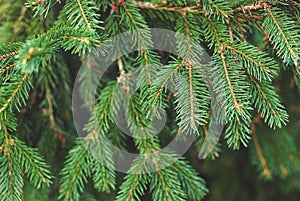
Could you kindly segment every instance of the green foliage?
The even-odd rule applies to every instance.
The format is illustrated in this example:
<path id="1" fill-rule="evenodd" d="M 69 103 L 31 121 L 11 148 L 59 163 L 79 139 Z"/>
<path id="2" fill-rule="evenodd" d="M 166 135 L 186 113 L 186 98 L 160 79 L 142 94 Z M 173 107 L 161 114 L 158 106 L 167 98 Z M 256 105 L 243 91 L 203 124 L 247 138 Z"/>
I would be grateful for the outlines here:
<path id="1" fill-rule="evenodd" d="M 266 16 L 262 25 L 263 29 L 268 33 L 278 56 L 282 57 L 284 62 L 288 64 L 290 63 L 296 66 L 300 65 L 299 64 L 299 54 L 298 56 L 299 48 L 299 24 L 295 23 L 294 19 L 290 17 L 289 18 L 288 14 L 277 8 L 271 9 L 273 8 L 267 8 Z"/>
<path id="2" fill-rule="evenodd" d="M 208 137 L 214 104 L 219 104 L 224 111 L 226 124 L 219 143 L 212 150 L 209 157 L 215 159 L 226 146 L 236 150 L 248 146 L 252 162 L 264 178 L 291 178 L 294 174 L 299 176 L 299 138 L 296 134 L 299 129 L 299 104 L 289 100 L 299 98 L 300 84 L 299 72 L 300 48 L 299 3 L 295 1 L 229 1 L 225 0 L 151 1 L 130 1 L 44 0 L 17 1 L 13 3 L 3 0 L 0 6 L 0 42 L 7 42 L 0 45 L 0 201 L 43 200 L 68 200 L 72 201 L 105 199 L 126 200 L 143 200 L 148 193 L 154 201 L 202 200 L 208 193 L 205 182 L 196 171 L 196 163 L 189 154 L 180 157 L 170 149 L 163 150 L 169 139 L 182 135 L 179 140 L 185 140 L 186 134 L 197 135 L 193 155 L 197 155 Z M 72 120 L 71 84 L 81 63 L 87 60 L 86 71 L 79 75 L 80 85 L 79 93 L 84 103 L 82 108 L 92 113 L 83 129 L 85 135 L 78 138 Z M 167 28 L 176 32 L 174 44 L 162 44 L 175 47 L 177 55 L 156 50 L 150 27 Z M 132 162 L 125 176 L 115 172 L 115 151 L 112 144 L 124 151 L 132 151 L 140 154 Z M 96 47 L 101 47 L 100 55 L 115 60 L 98 85 L 95 55 L 90 55 Z M 162 110 L 166 110 L 167 120 L 164 130 L 157 131 L 151 120 L 155 118 L 162 122 Z M 119 39 L 111 45 L 109 38 L 128 31 L 127 40 Z M 136 48 L 135 52 L 119 57 L 125 49 Z M 292 94 L 281 96 L 288 87 Z M 170 35 L 159 36 L 162 43 Z M 269 128 L 275 129 L 276 135 L 271 134 Z M 290 81 L 290 86 L 286 87 L 286 80 Z M 205 61 L 208 55 L 212 61 Z"/>
<path id="3" fill-rule="evenodd" d="M 87 177 L 90 176 L 90 170 L 89 172 L 91 161 L 90 163 L 91 158 L 89 154 L 87 153 L 88 151 L 85 146 L 83 146 L 81 141 L 79 139 L 77 142 L 77 146 L 73 147 L 73 148 L 69 153 L 69 155 L 65 163 L 64 168 L 61 173 L 62 177 L 62 185 L 60 189 L 60 198 L 62 198 L 65 200 L 79 200 L 80 196 L 80 194 L 84 189 L 84 184 L 87 183 Z"/>
<path id="4" fill-rule="evenodd" d="M 21 200 L 21 196 L 23 188 L 24 182 L 23 175 L 23 171 L 28 178 L 31 183 L 38 189 L 44 187 L 48 187 L 52 184 L 51 179 L 52 177 L 49 168 L 46 164 L 44 160 L 39 154 L 36 149 L 27 146 L 21 141 L 7 134 L 7 130 L 4 123 L 2 123 L 1 128 L 1 133 L 4 137 L 1 138 L 1 154 L 0 158 L 1 164 L 0 169 L 1 171 L 0 176 L 1 185 L 0 190 L 1 200 L 8 200 L 10 201 Z"/>

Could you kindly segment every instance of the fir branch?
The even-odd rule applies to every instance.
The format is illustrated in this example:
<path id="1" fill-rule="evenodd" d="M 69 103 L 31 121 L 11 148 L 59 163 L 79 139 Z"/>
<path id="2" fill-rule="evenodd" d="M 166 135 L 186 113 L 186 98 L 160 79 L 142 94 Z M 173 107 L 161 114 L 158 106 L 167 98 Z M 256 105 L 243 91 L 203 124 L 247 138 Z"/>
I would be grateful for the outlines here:
<path id="1" fill-rule="evenodd" d="M 80 0 L 76 0 L 78 5 L 80 9 L 80 11 L 82 15 L 88 29 L 91 29 L 91 25 L 89 21 L 88 20 L 83 8 Z"/>
<path id="2" fill-rule="evenodd" d="M 276 48 L 278 48 L 277 55 L 283 57 L 284 62 L 289 63 L 290 58 L 293 61 L 295 66 L 297 66 L 299 61 L 298 51 L 299 47 L 299 38 L 295 23 L 289 19 L 287 15 L 282 11 L 278 9 L 273 9 L 273 10 L 269 7 L 265 8 L 267 12 L 263 25 L 262 25 L 264 30 L 269 34 L 271 40 L 275 47 Z"/>
<path id="3" fill-rule="evenodd" d="M 117 83 L 113 81 L 112 82 L 108 84 L 106 88 L 102 91 L 100 96 L 99 97 L 100 104 L 97 104 L 95 108 L 96 115 L 97 119 L 97 124 L 96 124 L 103 133 L 107 132 L 109 128 L 109 121 L 113 118 L 111 117 L 112 113 L 112 104 L 113 98 L 115 94 L 115 90 L 117 86 Z"/>
<path id="4" fill-rule="evenodd" d="M 144 156 L 141 161 L 141 158 L 137 158 L 133 163 L 130 168 L 127 175 L 126 175 L 118 193 L 118 196 L 116 197 L 116 201 L 122 201 L 126 200 L 127 201 L 136 200 L 140 200 L 139 196 L 143 195 L 146 188 L 146 186 L 149 181 L 151 175 L 150 174 L 146 174 L 144 173 L 145 169 L 145 165 L 147 161 L 147 155 L 144 155 Z M 133 173 L 131 175 L 131 172 L 135 172 Z"/>
<path id="5" fill-rule="evenodd" d="M 20 44 L 21 43 L 16 43 L 11 45 L 7 45 L 5 44 L 0 46 L 0 74 L 6 72 L 11 69 L 16 65 L 15 56 L 21 51 L 18 51 Z"/>
<path id="6" fill-rule="evenodd" d="M 220 46 L 227 41 L 228 41 L 229 36 L 228 34 L 227 27 L 223 24 L 217 21 L 215 21 L 209 17 L 202 17 L 202 25 L 204 32 L 204 36 L 208 45 L 209 48 L 215 47 L 215 52 L 220 51 L 218 50 L 222 47 Z"/>
<path id="7" fill-rule="evenodd" d="M 240 24 L 238 22 L 237 26 L 241 37 L 243 42 L 246 43 L 247 42 L 246 39 L 245 35 Z"/>
<path id="8" fill-rule="evenodd" d="M 91 159 L 87 149 L 82 143 L 80 139 L 76 141 L 76 146 L 71 149 L 66 161 L 63 169 L 61 173 L 62 178 L 61 181 L 62 181 L 61 186 L 59 190 L 60 194 L 59 193 L 59 198 L 65 200 L 75 201 L 79 200 L 80 196 L 80 194 L 84 189 L 84 185 L 87 181 L 87 176 L 90 176 L 89 164 Z"/>
<path id="9" fill-rule="evenodd" d="M 227 144 L 235 149 L 239 148 L 240 141 L 246 147 L 250 137 L 250 131 L 249 127 L 251 120 L 249 110 L 251 110 L 249 98 L 249 84 L 248 84 L 245 76 L 242 76 L 243 72 L 241 70 L 243 69 L 236 62 L 236 57 L 226 50 L 222 43 L 219 50 L 213 57 L 216 67 L 213 68 L 213 83 L 218 93 L 217 97 L 222 104 L 226 112 L 227 126 L 225 133 L 225 139 L 227 139 Z M 219 75 L 221 74 L 221 82 Z"/>
<path id="10" fill-rule="evenodd" d="M 169 86 L 173 88 L 172 82 L 173 82 L 176 75 L 178 75 L 180 69 L 184 68 L 183 62 L 175 61 L 171 62 L 167 65 L 162 66 L 160 70 L 158 71 L 154 80 L 153 81 L 153 87 L 145 92 L 145 93 L 142 92 L 140 96 L 142 104 L 142 108 L 144 111 L 148 111 L 147 113 L 147 117 L 152 114 L 153 111 L 156 111 L 156 107 L 158 106 L 162 108 L 167 108 L 168 106 L 167 99 L 169 102 L 171 94 L 171 90 L 168 95 L 167 98 L 165 93 Z"/>
<path id="11" fill-rule="evenodd" d="M 224 0 L 217 0 L 213 1 L 209 0 L 204 0 L 202 1 L 203 5 L 203 10 L 207 11 L 206 16 L 208 16 L 214 18 L 215 18 L 218 20 L 220 19 L 228 24 L 231 16 L 232 11 L 230 6 L 228 2 Z"/>
<path id="12" fill-rule="evenodd" d="M 98 8 L 97 7 L 94 1 L 80 0 L 69 0 L 67 4 L 65 6 L 63 11 L 66 13 L 68 20 L 72 23 L 70 24 L 75 26 L 82 27 L 86 27 L 90 32 L 94 32 L 96 29 L 101 28 L 99 23 L 102 23 L 99 18 L 99 14 L 96 12 Z"/>
<path id="13" fill-rule="evenodd" d="M 198 133 L 198 126 L 203 125 L 207 123 L 207 117 L 208 119 L 207 113 L 209 109 L 210 101 L 210 97 L 207 88 L 206 84 L 204 83 L 202 75 L 196 70 L 186 69 L 188 70 L 184 72 L 183 77 L 179 77 L 175 79 L 175 94 L 176 99 L 175 101 L 176 105 L 175 110 L 177 111 L 177 115 L 176 119 L 178 120 L 178 125 L 183 129 L 181 130 L 188 133 L 193 132 Z"/>
<path id="14" fill-rule="evenodd" d="M 0 199 L 2 201 L 21 201 L 21 196 L 23 184 L 23 180 L 22 175 L 20 164 L 18 162 L 18 155 L 16 155 L 14 151 L 15 141 L 9 137 L 5 123 L 4 123 L 1 118 L 1 126 L 0 133 L 4 135 L 4 140 L 1 135 L 0 139 L 5 141 L 3 144 L 4 144 L 3 151 L 1 148 L 0 155 L 0 181 L 2 185 L 1 184 Z M 2 152 L 4 153 L 2 156 Z"/>
<path id="15" fill-rule="evenodd" d="M 84 185 L 87 181 L 87 177 L 91 176 L 91 173 L 94 173 L 93 178 L 94 185 L 97 189 L 109 192 L 114 185 L 114 177 L 113 168 L 104 167 L 102 163 L 112 166 L 112 150 L 106 145 L 104 140 L 101 140 L 101 136 L 108 131 L 110 127 L 109 123 L 112 121 L 111 114 L 112 116 L 111 109 L 112 97 L 116 86 L 116 82 L 111 82 L 101 93 L 99 97 L 100 102 L 96 105 L 89 121 L 85 126 L 84 130 L 88 132 L 88 133 L 83 142 L 79 139 L 77 141 L 75 146 L 71 149 L 65 162 L 64 167 L 61 173 L 62 175 L 62 183 L 59 198 L 62 198 L 66 200 L 79 200 L 80 196 L 84 189 Z M 93 150 L 94 155 L 88 152 L 88 150 Z M 105 152 L 105 158 L 102 157 Z"/>
<path id="16" fill-rule="evenodd" d="M 176 172 L 169 168 L 161 169 L 160 171 L 159 167 L 155 167 L 158 169 L 157 172 L 153 173 L 153 177 L 151 182 L 150 189 L 152 193 L 152 197 L 154 201 L 170 201 L 175 200 L 182 201 L 186 200 L 186 196 L 182 189 L 181 188 L 179 180 L 178 182 L 177 174 Z"/>
<path id="17" fill-rule="evenodd" d="M 8 107 L 18 94 L 20 94 L 20 96 L 28 96 L 28 92 L 22 92 L 23 87 L 24 88 L 27 88 L 26 86 L 24 87 L 23 84 L 27 78 L 28 78 L 30 74 L 29 73 L 25 73 L 22 78 L 21 76 L 20 78 L 22 79 L 18 79 L 18 82 L 14 90 L 12 91 L 11 92 L 9 96 L 8 95 L 8 99 L 6 99 L 4 103 L 1 103 L 0 114 L 4 112 L 4 109 L 5 111 L 7 107 Z M 22 98 L 23 100 L 25 99 L 23 98 Z M 16 84 L 15 82 L 14 84 Z M 23 93 L 25 94 L 22 94 Z"/>
<path id="18" fill-rule="evenodd" d="M 175 68 L 171 68 L 171 72 L 161 73 L 161 75 L 168 75 L 163 79 L 157 79 L 157 81 L 159 81 L 163 80 L 163 82 L 159 83 L 159 88 L 156 94 L 155 99 L 158 99 L 161 94 L 162 93 L 164 88 L 171 79 L 178 71 L 179 69 L 183 67 L 183 63 L 179 63 L 181 64 L 176 64 Z M 168 69 L 167 67 L 166 69 Z"/>
<path id="19" fill-rule="evenodd" d="M 51 176 L 48 165 L 47 166 L 43 158 L 39 156 L 39 154 L 36 149 L 28 147 L 21 141 L 17 140 L 19 139 L 14 139 L 16 153 L 19 157 L 20 164 L 22 165 L 31 183 L 33 183 L 36 188 L 47 187 L 49 187 L 52 182 L 51 181 L 52 176 Z"/>
<path id="20" fill-rule="evenodd" d="M 251 91 L 253 95 L 253 98 L 252 98 L 254 105 L 258 110 L 261 114 L 261 116 L 268 125 L 268 126 L 272 128 L 279 127 L 279 128 L 286 124 L 288 121 L 288 115 L 284 108 L 278 99 L 278 95 L 276 94 L 275 89 L 269 81 L 264 81 L 258 82 L 254 77 L 250 75 L 246 71 L 246 73 L 250 79 L 253 84 L 252 86 L 251 84 Z"/>
<path id="21" fill-rule="evenodd" d="M 260 81 L 263 79 L 271 80 L 272 76 L 276 75 L 276 71 L 279 67 L 276 68 L 277 64 L 274 60 L 274 59 L 269 57 L 266 53 L 262 52 L 255 47 L 247 44 L 245 44 L 238 42 L 233 42 L 235 43 L 227 44 L 223 44 L 224 48 L 229 49 L 234 53 L 236 53 L 238 61 L 242 63 L 243 65 L 248 71 L 253 76 Z"/>
<path id="22" fill-rule="evenodd" d="M 127 97 L 128 99 L 128 103 L 126 104 L 127 108 L 125 108 L 125 112 L 128 126 L 131 132 L 135 138 L 135 142 L 138 148 L 141 153 L 146 153 L 153 150 L 156 143 L 153 141 L 152 136 L 156 135 L 156 130 L 150 122 L 150 118 L 147 117 L 146 111 L 143 111 L 141 105 L 138 94 L 134 94 L 130 96 L 132 97 Z M 130 95 L 128 91 L 128 93 L 126 96 Z M 150 139 L 148 140 L 144 140 L 148 138 Z"/>
<path id="23" fill-rule="evenodd" d="M 98 191 L 103 192 L 110 192 L 111 188 L 113 191 L 115 188 L 115 175 L 112 148 L 110 144 L 102 133 L 101 133 L 99 129 L 97 133 L 91 133 L 87 136 L 87 140 L 86 145 L 90 151 L 91 157 L 92 155 L 91 160 L 90 162 L 92 178 L 94 185 L 94 186 Z"/>
<path id="24" fill-rule="evenodd" d="M 61 3 L 60 0 L 30 0 L 29 2 L 25 3 L 25 6 L 27 7 L 24 7 L 25 9 L 30 8 L 34 11 L 35 11 L 35 16 L 39 14 L 41 15 L 44 14 L 44 17 L 47 17 L 48 14 L 51 7 L 52 7 L 57 3 Z"/>
<path id="25" fill-rule="evenodd" d="M 189 13 L 183 13 L 182 17 L 177 21 L 176 28 L 177 49 L 179 57 L 184 60 L 182 62 L 186 69 L 185 75 L 186 73 L 187 84 L 184 83 L 183 78 L 176 79 L 176 84 L 175 88 L 176 90 L 175 95 L 177 98 L 176 102 L 177 104 L 176 109 L 178 113 L 177 119 L 179 120 L 179 126 L 183 128 L 184 131 L 190 132 L 190 129 L 198 132 L 197 127 L 202 124 L 206 123 L 206 112 L 208 109 L 209 101 L 209 97 L 207 89 L 204 83 L 204 76 L 199 76 L 199 72 L 205 74 L 204 66 L 201 62 L 202 47 L 199 43 L 201 31 L 200 31 L 196 16 Z M 189 97 L 188 102 L 186 97 Z"/>
<path id="26" fill-rule="evenodd" d="M 293 1 L 288 1 L 287 3 L 299 9 L 300 9 L 300 4 Z M 281 0 L 281 1 L 282 1 L 283 0 Z"/>
<path id="27" fill-rule="evenodd" d="M 113 166 L 107 167 L 102 163 L 108 164 L 108 161 L 105 161 L 104 163 L 103 159 L 99 161 L 99 159 L 94 159 L 92 163 L 91 172 L 92 170 L 92 177 L 95 189 L 96 189 L 101 192 L 111 193 L 110 192 L 111 190 L 115 190 L 115 175 L 114 168 Z M 104 150 L 104 154 L 103 152 L 102 155 L 107 155 L 109 150 Z M 107 157 L 106 159 L 112 160 L 112 157 Z M 110 164 L 113 164 L 113 161 L 110 161 Z"/>
<path id="28" fill-rule="evenodd" d="M 201 178 L 197 176 L 197 172 L 195 171 L 191 165 L 189 165 L 187 161 L 181 159 L 172 164 L 171 168 L 174 168 L 178 175 L 180 182 L 181 180 L 182 186 L 187 194 L 187 196 L 193 200 L 202 200 L 207 193 L 208 193 L 208 189 L 205 186 L 205 181 Z"/>
<path id="29" fill-rule="evenodd" d="M 153 52 L 149 50 L 149 46 L 152 46 L 151 36 L 150 31 L 145 20 L 141 14 L 140 14 L 138 9 L 133 5 L 122 4 L 122 7 L 121 12 L 122 16 L 126 21 L 127 26 L 130 31 L 133 31 L 133 37 L 137 37 L 138 38 L 132 40 L 138 43 L 141 53 L 140 62 L 138 57 L 138 60 L 137 58 L 138 63 L 142 63 L 145 67 L 145 73 L 147 76 L 147 80 L 150 87 L 151 89 L 152 85 L 152 78 L 150 66 L 151 63 L 148 61 L 153 60 L 153 64 L 157 63 L 158 62 Z M 144 81 L 141 76 L 140 80 Z M 139 74 L 143 76 L 143 73 Z"/>
<path id="30" fill-rule="evenodd" d="M 231 81 L 229 77 L 229 72 L 228 74 L 227 66 L 223 50 L 224 50 L 224 46 L 220 46 L 222 47 L 218 50 L 220 51 L 220 56 L 222 61 L 223 67 L 225 74 L 225 75 L 227 82 L 232 98 L 234 102 L 234 108 L 237 109 L 238 112 L 241 113 L 241 107 L 242 105 L 238 103 L 238 101 L 235 94 L 234 89 L 231 83 Z"/>
<path id="31" fill-rule="evenodd" d="M 106 37 L 100 36 L 93 31 L 90 31 L 90 30 L 83 27 L 79 27 L 75 29 L 69 26 L 59 26 L 49 32 L 54 35 L 51 37 L 55 37 L 59 39 L 60 39 L 59 43 L 63 48 L 64 50 L 69 51 L 67 50 L 72 50 L 72 54 L 76 54 L 83 55 L 90 53 L 94 47 L 98 47 L 102 45 L 102 41 L 106 39 L 104 38 Z"/>
<path id="32" fill-rule="evenodd" d="M 15 189 L 13 189 L 13 172 L 11 162 L 11 152 L 10 145 L 13 145 L 8 137 L 6 126 L 3 121 L 1 127 L 1 128 L 3 131 L 3 133 L 5 141 L 4 152 L 7 156 L 7 165 L 9 181 L 9 198 L 10 196 L 9 200 L 13 200 L 12 197 L 14 193 Z M 4 194 L 4 196 L 8 196 L 6 195 Z M 3 176 L 4 178 L 4 175 Z"/>
<path id="33" fill-rule="evenodd" d="M 195 123 L 194 104 L 194 99 L 193 84 L 192 67 L 193 66 L 189 65 L 187 66 L 188 70 L 189 84 L 190 102 L 190 107 L 191 115 L 190 119 L 192 128 L 195 129 L 196 125 Z"/>

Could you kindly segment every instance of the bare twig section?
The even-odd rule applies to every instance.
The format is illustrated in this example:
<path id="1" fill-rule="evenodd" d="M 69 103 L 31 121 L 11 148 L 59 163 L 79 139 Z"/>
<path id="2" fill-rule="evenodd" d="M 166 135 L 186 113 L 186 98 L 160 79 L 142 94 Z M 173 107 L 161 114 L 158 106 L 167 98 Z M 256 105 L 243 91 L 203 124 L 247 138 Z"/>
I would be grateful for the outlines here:
<path id="1" fill-rule="evenodd" d="M 90 40 L 89 38 L 85 37 L 80 37 L 70 36 L 66 36 L 62 38 L 65 40 L 67 39 L 71 39 L 79 41 L 83 43 L 89 44 L 92 43 L 96 45 L 102 45 L 102 43 L 98 41 Z"/>
<path id="2" fill-rule="evenodd" d="M 118 59 L 118 64 L 120 76 L 121 77 L 125 76 L 125 72 L 126 73 L 124 69 L 123 63 L 121 58 Z"/>
<path id="3" fill-rule="evenodd" d="M 261 9 L 266 9 L 272 6 L 274 6 L 282 2 L 290 4 L 290 5 L 300 9 L 300 4 L 292 1 L 279 0 L 281 1 L 276 2 L 271 1 L 267 2 L 261 2 L 261 1 L 255 4 L 250 5 L 246 6 L 242 6 L 238 7 L 233 11 L 236 12 L 241 12 L 246 13 L 246 11 L 256 10 Z M 238 17 L 242 18 L 254 18 L 259 19 L 264 17 L 259 15 L 255 15 L 249 14 L 251 15 L 241 16 Z"/>
<path id="4" fill-rule="evenodd" d="M 238 15 L 237 18 L 246 19 L 262 19 L 265 17 L 262 15 L 258 15 L 253 14 L 249 15 Z"/>
<path id="5" fill-rule="evenodd" d="M 247 11 L 256 10 L 264 8 L 277 4 L 276 2 L 261 2 L 259 3 L 246 6 L 237 7 L 234 11 L 235 12 L 243 12 Z"/>
<path id="6" fill-rule="evenodd" d="M 263 175 L 266 176 L 271 176 L 271 171 L 268 167 L 267 163 L 263 154 L 261 147 L 259 143 L 259 141 L 256 135 L 255 128 L 254 124 L 251 124 L 250 128 L 252 132 L 253 141 L 255 146 L 256 152 L 259 160 L 263 168 Z"/>
<path id="7" fill-rule="evenodd" d="M 244 33 L 240 24 L 238 22 L 237 26 L 240 34 L 243 42 L 246 43 L 247 43 L 247 41 L 245 37 Z"/>
<path id="8" fill-rule="evenodd" d="M 127 80 L 130 76 L 131 75 L 130 73 L 126 74 L 126 71 L 125 71 L 123 62 L 121 58 L 120 57 L 117 61 L 118 66 L 120 75 L 121 76 L 117 77 L 117 82 L 121 84 L 122 88 L 122 91 L 125 92 L 129 92 L 130 90 L 129 86 L 128 85 Z"/>
<path id="9" fill-rule="evenodd" d="M 135 1 L 131 3 L 141 8 L 152 9 L 163 11 L 179 12 L 182 13 L 186 12 L 197 13 L 205 13 L 205 11 L 201 10 L 201 8 L 200 7 L 196 5 L 190 6 L 181 7 L 175 6 L 172 7 L 162 6 L 148 2 Z"/>
<path id="10" fill-rule="evenodd" d="M 46 114 L 48 116 L 50 124 L 50 130 L 51 128 L 54 132 L 56 138 L 57 136 L 61 142 L 62 147 L 64 148 L 66 143 L 66 139 L 63 135 L 63 131 L 56 125 L 55 118 L 53 110 L 52 97 L 52 93 L 48 83 L 47 82 L 46 91 L 46 99 L 48 107 L 48 110 Z"/>
<path id="11" fill-rule="evenodd" d="M 46 0 L 38 0 L 34 2 L 32 2 L 32 6 L 33 4 L 35 6 L 46 2 Z"/>
<path id="12" fill-rule="evenodd" d="M 16 51 L 2 55 L 0 55 L 0 59 L 5 59 L 5 58 L 13 56 L 19 53 L 19 51 Z"/>
<path id="13" fill-rule="evenodd" d="M 229 24 L 228 29 L 229 34 L 230 42 L 234 42 L 233 34 L 232 25 L 231 27 Z"/>
<path id="14" fill-rule="evenodd" d="M 28 78 L 30 74 L 29 73 L 25 73 L 22 79 L 15 90 L 13 92 L 10 97 L 2 107 L 0 110 L 0 113 L 2 113 L 8 106 L 13 100 L 17 93 L 21 88 L 25 80 Z"/>

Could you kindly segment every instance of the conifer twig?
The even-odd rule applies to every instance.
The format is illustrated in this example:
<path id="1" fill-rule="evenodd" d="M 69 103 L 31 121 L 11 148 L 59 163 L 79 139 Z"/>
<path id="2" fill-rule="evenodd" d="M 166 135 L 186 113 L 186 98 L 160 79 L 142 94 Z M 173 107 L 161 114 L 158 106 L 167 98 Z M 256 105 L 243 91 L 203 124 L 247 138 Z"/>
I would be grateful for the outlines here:
<path id="1" fill-rule="evenodd" d="M 2 55 L 0 55 L 0 59 L 2 59 L 13 56 L 19 53 L 21 51 L 15 51 Z"/>
<path id="2" fill-rule="evenodd" d="M 83 17 L 88 29 L 91 29 L 91 25 L 87 18 L 86 14 L 85 13 L 81 4 L 80 0 L 77 0 L 77 3 L 80 9 L 82 16 Z"/>
<path id="3" fill-rule="evenodd" d="M 270 8 L 268 7 L 265 8 L 266 10 L 270 15 L 274 23 L 282 36 L 284 40 L 284 41 L 288 48 L 294 60 L 295 59 L 297 58 L 296 54 L 290 44 L 288 40 L 286 35 L 282 29 L 279 23 L 274 16 Z"/>
<path id="4" fill-rule="evenodd" d="M 269 73 L 270 73 L 270 70 L 266 67 L 264 66 L 259 62 L 253 58 L 246 54 L 244 54 L 244 53 L 229 45 L 225 44 L 223 44 L 223 47 L 230 49 L 234 52 L 239 54 L 246 58 L 250 61 L 254 63 L 261 68 L 264 72 Z"/>
<path id="5" fill-rule="evenodd" d="M 10 141 L 10 139 L 8 138 L 6 126 L 3 121 L 2 123 L 2 127 L 5 140 L 4 152 L 6 153 L 7 157 L 8 172 L 9 180 L 9 185 L 10 193 L 14 192 L 13 191 L 12 187 L 13 183 L 12 178 L 13 174 L 11 162 L 11 155 L 10 151 L 11 151 L 9 147 Z"/>
<path id="6" fill-rule="evenodd" d="M 145 67 L 146 69 L 148 82 L 150 86 L 151 89 L 152 87 L 152 80 L 150 72 L 149 60 L 147 52 L 148 52 L 147 49 L 148 49 L 144 39 L 142 36 L 142 33 L 140 31 L 136 21 L 133 16 L 131 12 L 127 9 L 126 4 L 123 3 L 122 5 L 125 11 L 129 17 L 131 21 L 135 28 L 136 33 L 137 32 L 139 39 L 141 42 L 141 47 L 142 53 L 144 57 L 145 61 Z"/>
<path id="7" fill-rule="evenodd" d="M 182 64 L 176 66 L 172 71 L 166 78 L 161 85 L 159 90 L 158 91 L 156 95 L 156 99 L 158 99 L 158 98 L 163 90 L 163 89 L 167 83 L 168 81 L 175 73 L 176 72 L 183 66 L 183 63 L 180 63 Z"/>
<path id="8" fill-rule="evenodd" d="M 5 67 L 0 70 L 0 73 L 3 73 L 12 68 L 17 64 L 15 63 L 14 63 L 10 65 Z"/>
<path id="9" fill-rule="evenodd" d="M 8 106 L 12 100 L 13 100 L 17 93 L 20 89 L 22 86 L 22 85 L 26 79 L 30 74 L 29 73 L 25 73 L 22 79 L 15 90 L 13 92 L 9 98 L 0 110 L 0 113 L 2 113 Z"/>
<path id="10" fill-rule="evenodd" d="M 224 48 L 224 45 L 221 45 L 221 47 L 219 51 L 223 66 L 225 74 L 226 79 L 228 84 L 229 89 L 232 96 L 234 103 L 234 107 L 238 110 L 236 111 L 241 112 L 241 108 L 240 107 L 241 105 L 239 104 L 235 94 L 234 89 L 231 83 L 228 71 L 227 66 L 225 59 L 224 50 L 223 52 Z"/>

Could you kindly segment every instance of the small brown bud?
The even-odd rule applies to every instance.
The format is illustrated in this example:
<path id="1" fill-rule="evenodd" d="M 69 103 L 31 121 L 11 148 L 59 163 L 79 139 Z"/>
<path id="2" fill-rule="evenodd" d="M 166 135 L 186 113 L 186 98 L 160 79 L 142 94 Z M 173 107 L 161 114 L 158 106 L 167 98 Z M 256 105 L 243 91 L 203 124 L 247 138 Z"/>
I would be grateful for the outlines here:
<path id="1" fill-rule="evenodd" d="M 33 55 L 34 51 L 34 48 L 32 47 L 30 47 L 28 52 L 29 52 L 30 55 Z"/>
<path id="2" fill-rule="evenodd" d="M 119 8 L 116 4 L 112 4 L 112 10 L 114 11 L 118 11 L 119 9 Z"/>
<path id="3" fill-rule="evenodd" d="M 27 63 L 27 59 L 23 59 L 22 62 L 23 66 L 24 65 Z"/>
<path id="4" fill-rule="evenodd" d="M 85 44 L 90 44 L 90 41 L 86 38 L 82 38 L 82 42 L 87 43 Z"/>

